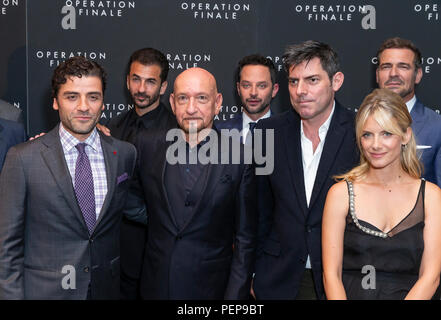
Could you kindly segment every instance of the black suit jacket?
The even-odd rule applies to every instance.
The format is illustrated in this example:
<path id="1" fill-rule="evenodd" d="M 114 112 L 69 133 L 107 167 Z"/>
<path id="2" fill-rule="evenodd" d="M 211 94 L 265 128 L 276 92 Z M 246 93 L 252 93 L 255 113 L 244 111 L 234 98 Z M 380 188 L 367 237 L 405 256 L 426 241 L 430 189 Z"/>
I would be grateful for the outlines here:
<path id="1" fill-rule="evenodd" d="M 129 220 L 124 215 L 121 224 L 121 298 L 125 300 L 133 300 L 139 298 L 139 287 L 141 270 L 143 258 L 143 250 L 147 235 L 145 225 Z M 130 139 L 136 140 L 137 135 L 131 136 L 132 127 L 130 121 L 132 117 L 137 118 L 135 108 L 110 119 L 107 125 L 110 130 L 113 137 L 126 141 Z M 156 118 L 154 123 L 148 128 L 143 128 L 139 131 L 161 129 L 168 130 L 177 126 L 175 116 L 168 110 L 164 104 L 160 103 L 158 107 L 159 113 Z M 128 141 L 132 143 L 135 141 Z"/>
<path id="2" fill-rule="evenodd" d="M 311 206 L 307 207 L 302 160 L 302 155 L 300 135 L 300 116 L 292 109 L 284 113 L 259 122 L 257 128 L 275 130 L 274 153 L 275 164 L 273 172 L 267 176 L 261 176 L 258 184 L 266 186 L 258 190 L 263 190 L 273 198 L 273 209 L 269 211 L 260 210 L 259 217 L 259 234 L 258 255 L 255 268 L 254 289 L 258 299 L 296 299 L 301 279 L 303 275 L 308 254 L 310 256 L 316 291 L 321 299 L 324 294 L 322 279 L 321 246 L 321 222 L 324 204 L 328 190 L 335 182 L 332 177 L 337 174 L 343 173 L 352 168 L 359 160 L 355 139 L 354 124 L 354 114 L 337 103 L 327 134 L 310 201 Z"/>
<path id="3" fill-rule="evenodd" d="M 255 196 L 254 169 L 252 165 L 238 164 L 208 164 L 206 178 L 202 183 L 202 196 L 193 203 L 181 204 L 194 206 L 191 216 L 180 229 L 175 218 L 180 212 L 173 212 L 164 181 L 166 166 L 166 152 L 172 142 L 165 142 L 165 131 L 145 131 L 138 139 L 139 156 L 138 160 L 140 181 L 147 206 L 148 222 L 148 235 L 141 281 L 141 295 L 145 299 L 247 299 L 249 295 L 252 265 L 254 257 L 257 218 L 254 202 Z M 223 144 L 228 139 L 217 133 Z M 180 184 L 180 177 L 175 177 L 175 183 Z M 241 150 L 243 146 L 239 143 Z"/>
<path id="4" fill-rule="evenodd" d="M 9 148 L 19 143 L 25 142 L 26 138 L 26 134 L 23 125 L 16 122 L 2 119 L 0 119 L 0 172 L 1 172 L 6 155 Z"/>

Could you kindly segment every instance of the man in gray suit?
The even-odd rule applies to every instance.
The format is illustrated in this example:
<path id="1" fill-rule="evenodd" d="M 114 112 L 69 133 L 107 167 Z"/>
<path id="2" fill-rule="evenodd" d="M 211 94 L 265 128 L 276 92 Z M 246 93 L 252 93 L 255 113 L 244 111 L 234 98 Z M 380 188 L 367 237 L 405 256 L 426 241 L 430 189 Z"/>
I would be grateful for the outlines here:
<path id="1" fill-rule="evenodd" d="M 103 109 L 103 95 L 105 87 L 105 72 L 98 64 L 81 57 L 73 57 L 57 67 L 52 78 L 53 108 L 59 111 L 61 123 L 43 137 L 12 147 L 8 153 L 0 179 L 0 299 L 118 299 L 120 291 L 119 256 L 119 230 L 122 210 L 127 196 L 128 182 L 134 168 L 136 152 L 132 145 L 101 134 L 94 129 Z"/>
<path id="2" fill-rule="evenodd" d="M 0 100 L 0 118 L 12 121 L 20 122 L 21 123 L 23 122 L 23 118 L 22 111 L 21 109 L 15 107 L 9 103 L 1 99 Z"/>

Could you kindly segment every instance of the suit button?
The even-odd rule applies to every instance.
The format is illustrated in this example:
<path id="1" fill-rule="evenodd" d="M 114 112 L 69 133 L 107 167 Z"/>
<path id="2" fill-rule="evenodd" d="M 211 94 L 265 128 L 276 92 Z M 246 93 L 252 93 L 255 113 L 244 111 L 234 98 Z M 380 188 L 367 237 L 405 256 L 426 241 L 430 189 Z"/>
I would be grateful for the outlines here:
<path id="1" fill-rule="evenodd" d="M 182 236 L 177 236 L 176 238 L 177 240 L 181 240 L 182 238 Z"/>
<path id="2" fill-rule="evenodd" d="M 310 228 L 312 227 L 306 226 L 306 231 L 309 233 L 311 233 L 312 229 Z"/>
<path id="3" fill-rule="evenodd" d="M 186 207 L 190 206 L 190 202 L 189 201 L 185 201 L 185 205 Z"/>
<path id="4" fill-rule="evenodd" d="M 84 272 L 88 273 L 89 271 L 89 267 L 85 267 L 84 270 Z"/>

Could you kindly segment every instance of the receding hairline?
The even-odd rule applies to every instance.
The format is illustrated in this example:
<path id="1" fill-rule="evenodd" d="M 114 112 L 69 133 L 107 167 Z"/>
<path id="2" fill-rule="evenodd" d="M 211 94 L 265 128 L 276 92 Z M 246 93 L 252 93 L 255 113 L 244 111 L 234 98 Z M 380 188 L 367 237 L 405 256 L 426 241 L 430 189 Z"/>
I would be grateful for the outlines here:
<path id="1" fill-rule="evenodd" d="M 217 94 L 218 93 L 217 84 L 216 80 L 213 74 L 206 70 L 202 68 L 194 67 L 196 68 L 190 68 L 184 71 L 177 76 L 174 82 L 174 86 L 173 90 L 176 91 L 176 87 L 179 82 L 184 80 L 182 80 L 183 77 L 186 81 L 185 77 L 189 77 L 187 78 L 194 77 L 203 77 L 207 78 L 203 80 L 210 82 L 210 89 L 214 89 L 214 93 Z"/>

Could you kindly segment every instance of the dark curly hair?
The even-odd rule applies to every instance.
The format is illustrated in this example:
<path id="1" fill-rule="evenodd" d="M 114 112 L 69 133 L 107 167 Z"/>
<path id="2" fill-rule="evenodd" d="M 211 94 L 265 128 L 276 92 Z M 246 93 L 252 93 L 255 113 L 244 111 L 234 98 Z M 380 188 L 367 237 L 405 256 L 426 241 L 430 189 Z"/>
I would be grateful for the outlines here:
<path id="1" fill-rule="evenodd" d="M 106 84 L 106 73 L 102 67 L 96 62 L 89 60 L 84 57 L 80 56 L 76 56 L 68 59 L 59 65 L 55 70 L 53 74 L 52 81 L 52 97 L 56 98 L 61 85 L 66 83 L 68 77 L 77 77 L 81 78 L 83 76 L 87 77 L 92 76 L 100 78 L 102 83 L 102 90 L 104 95 Z"/>

